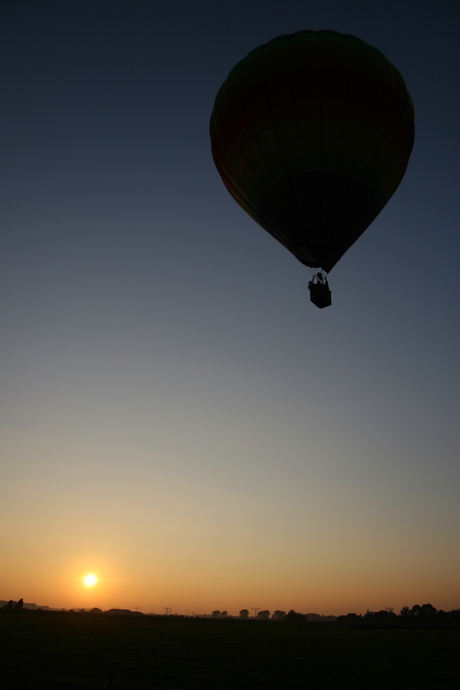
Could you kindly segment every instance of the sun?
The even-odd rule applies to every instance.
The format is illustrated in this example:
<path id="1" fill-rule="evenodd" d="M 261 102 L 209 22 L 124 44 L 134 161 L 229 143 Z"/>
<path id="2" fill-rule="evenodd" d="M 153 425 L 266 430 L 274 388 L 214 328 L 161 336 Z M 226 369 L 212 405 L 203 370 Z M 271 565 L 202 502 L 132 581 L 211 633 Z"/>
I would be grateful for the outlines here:
<path id="1" fill-rule="evenodd" d="M 87 574 L 83 579 L 84 584 L 88 587 L 92 587 L 97 583 L 98 579 L 96 575 L 91 573 L 92 574 Z"/>

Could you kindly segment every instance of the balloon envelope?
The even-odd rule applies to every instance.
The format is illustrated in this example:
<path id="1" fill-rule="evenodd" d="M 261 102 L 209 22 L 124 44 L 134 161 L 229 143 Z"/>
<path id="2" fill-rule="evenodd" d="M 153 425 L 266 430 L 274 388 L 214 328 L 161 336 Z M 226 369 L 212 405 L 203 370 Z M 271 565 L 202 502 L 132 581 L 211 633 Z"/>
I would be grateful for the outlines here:
<path id="1" fill-rule="evenodd" d="M 396 190 L 405 172 L 414 141 L 414 114 L 412 101 L 400 74 L 381 52 L 355 37 L 331 31 L 301 31 L 292 35 L 281 36 L 255 49 L 232 70 L 217 94 L 210 124 L 212 151 L 215 164 L 230 194 L 252 218 L 307 266 L 330 270 L 377 216 Z"/>

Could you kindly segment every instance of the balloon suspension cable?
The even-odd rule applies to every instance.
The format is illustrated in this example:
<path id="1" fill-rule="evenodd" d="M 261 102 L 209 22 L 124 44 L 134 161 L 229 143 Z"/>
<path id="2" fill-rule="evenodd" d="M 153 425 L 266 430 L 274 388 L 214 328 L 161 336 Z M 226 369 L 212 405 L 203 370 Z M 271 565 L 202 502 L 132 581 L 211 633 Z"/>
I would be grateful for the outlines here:
<path id="1" fill-rule="evenodd" d="M 320 268 L 319 270 L 315 270 L 315 271 L 316 272 L 312 273 L 313 278 L 313 282 L 317 282 L 321 284 L 328 285 L 327 274 L 324 270 L 324 269 Z"/>
<path id="2" fill-rule="evenodd" d="M 306 267 L 313 279 L 314 278 L 318 276 L 322 276 L 323 281 L 327 281 L 327 276 L 328 274 L 324 269 L 320 268 L 313 268 L 309 266 L 306 266 Z"/>

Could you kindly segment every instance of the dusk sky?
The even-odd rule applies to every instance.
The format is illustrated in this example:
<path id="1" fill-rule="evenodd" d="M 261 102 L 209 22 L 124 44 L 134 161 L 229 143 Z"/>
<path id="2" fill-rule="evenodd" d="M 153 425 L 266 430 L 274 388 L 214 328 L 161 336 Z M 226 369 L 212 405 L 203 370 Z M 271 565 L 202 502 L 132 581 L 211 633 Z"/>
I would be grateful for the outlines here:
<path id="1" fill-rule="evenodd" d="M 460 607 L 460 187 L 460 3 L 373 0 L 274 1 L 270 0 L 216 0 L 23 2 L 5 2 L 0 13 L 1 164 L 0 249 L 0 597 L 59 607 L 134 608 L 147 612 L 209 613 L 216 608 L 234 614 L 244 608 L 339 614 L 425 603 L 447 610 Z M 245 213 L 226 191 L 210 152 L 209 121 L 216 93 L 232 67 L 252 49 L 278 35 L 303 29 L 330 29 L 358 36 L 381 51 L 401 71 L 415 106 L 415 146 L 402 184 L 377 219 L 330 273 L 333 306 L 320 311 L 308 301 L 309 271 Z M 88 589 L 81 578 L 96 573 L 99 582 Z"/>

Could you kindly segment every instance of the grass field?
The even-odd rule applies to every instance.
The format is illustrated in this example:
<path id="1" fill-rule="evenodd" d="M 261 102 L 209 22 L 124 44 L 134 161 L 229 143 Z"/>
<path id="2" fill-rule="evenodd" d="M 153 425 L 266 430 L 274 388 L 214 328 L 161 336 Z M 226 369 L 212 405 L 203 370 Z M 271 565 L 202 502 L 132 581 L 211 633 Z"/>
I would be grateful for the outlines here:
<path id="1" fill-rule="evenodd" d="M 87 689 L 165 688 L 178 690 L 263 689 L 323 690 L 362 689 L 408 690 L 460 688 L 460 629 L 387 629 L 345 628 L 332 623 L 290 623 L 274 621 L 187 619 L 176 617 L 117 617 L 69 613 L 41 614 L 28 612 L 0 615 L 0 689 L 14 688 L 32 690 Z"/>

